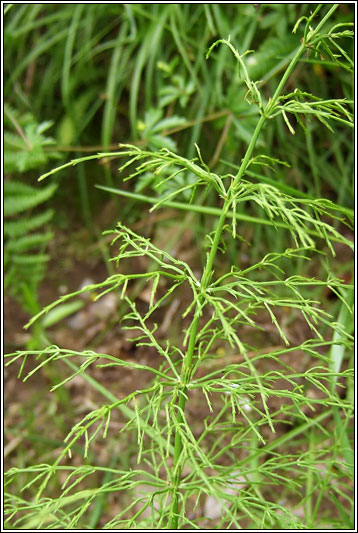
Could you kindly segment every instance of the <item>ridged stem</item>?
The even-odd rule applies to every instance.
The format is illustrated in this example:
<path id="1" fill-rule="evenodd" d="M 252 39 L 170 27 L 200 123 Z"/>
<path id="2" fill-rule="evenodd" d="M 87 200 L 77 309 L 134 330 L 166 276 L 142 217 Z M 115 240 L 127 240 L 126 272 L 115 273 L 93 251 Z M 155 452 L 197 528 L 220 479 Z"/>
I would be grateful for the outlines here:
<path id="1" fill-rule="evenodd" d="M 205 293 L 210 283 L 213 272 L 213 266 L 219 245 L 227 214 L 230 208 L 233 199 L 232 195 L 244 174 L 250 160 L 259 135 L 266 120 L 269 116 L 275 106 L 286 83 L 310 39 L 317 35 L 318 31 L 338 7 L 338 4 L 334 4 L 324 18 L 320 22 L 315 29 L 310 31 L 307 36 L 302 42 L 287 68 L 272 98 L 267 104 L 261 115 L 251 139 L 247 150 L 245 156 L 242 161 L 238 172 L 228 189 L 207 262 L 202 274 L 201 283 L 201 294 Z M 188 348 L 182 364 L 181 381 L 183 387 L 178 400 L 178 413 L 177 420 L 180 427 L 183 423 L 183 417 L 185 409 L 187 396 L 187 385 L 190 381 L 190 373 L 195 350 L 201 309 L 203 302 L 204 296 L 199 296 L 196 307 L 189 337 Z M 178 529 L 179 513 L 179 499 L 180 483 L 182 472 L 182 466 L 179 465 L 183 444 L 180 430 L 177 429 L 175 434 L 173 467 L 175 474 L 173 484 L 173 497 L 171 509 L 171 515 L 168 524 L 168 529 Z M 314 15 L 318 12 L 321 6 L 316 9 Z"/>

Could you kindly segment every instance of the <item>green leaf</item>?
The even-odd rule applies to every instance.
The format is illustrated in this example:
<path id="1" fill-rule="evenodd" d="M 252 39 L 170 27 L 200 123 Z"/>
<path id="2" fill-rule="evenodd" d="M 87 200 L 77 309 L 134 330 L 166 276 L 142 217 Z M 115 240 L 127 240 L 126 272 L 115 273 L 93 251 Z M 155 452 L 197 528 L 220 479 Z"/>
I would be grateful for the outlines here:
<path id="1" fill-rule="evenodd" d="M 45 316 L 42 321 L 42 325 L 44 328 L 48 328 L 56 324 L 65 318 L 76 312 L 84 306 L 84 300 L 77 300 L 69 303 L 62 304 L 51 310 Z"/>
<path id="2" fill-rule="evenodd" d="M 4 216 L 6 217 L 14 215 L 35 207 L 48 200 L 54 193 L 57 188 L 57 184 L 50 184 L 43 188 L 39 188 L 37 189 L 21 183 L 13 181 L 5 181 L 4 186 Z"/>

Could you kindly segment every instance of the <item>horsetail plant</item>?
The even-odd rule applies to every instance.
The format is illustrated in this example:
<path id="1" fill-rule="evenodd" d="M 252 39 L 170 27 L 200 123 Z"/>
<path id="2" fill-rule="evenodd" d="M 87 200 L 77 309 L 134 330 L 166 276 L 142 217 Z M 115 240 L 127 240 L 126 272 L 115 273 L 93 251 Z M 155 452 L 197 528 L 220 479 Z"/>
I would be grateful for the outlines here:
<path id="1" fill-rule="evenodd" d="M 117 250 L 112 260 L 119 267 L 144 256 L 156 266 L 147 272 L 115 273 L 102 282 L 61 297 L 30 320 L 28 327 L 58 304 L 85 292 L 94 292 L 96 300 L 111 291 L 118 292 L 127 311 L 123 319 L 126 329 L 135 331 L 137 345 L 156 349 L 162 363 L 157 367 L 87 350 L 82 353 L 52 345 L 42 351 L 11 354 L 9 364 L 32 354 L 39 362 L 24 379 L 51 362 L 61 360 L 71 368 L 71 374 L 52 389 L 58 388 L 76 376 L 81 375 L 106 397 L 109 403 L 90 412 L 72 427 L 54 464 L 12 469 L 7 473 L 9 483 L 24 473 L 31 477 L 24 490 L 38 485 L 34 501 L 7 494 L 8 523 L 13 527 L 45 529 L 88 527 L 89 507 L 104 494 L 123 493 L 124 508 L 102 525 L 104 529 L 194 529 L 213 524 L 215 528 L 301 529 L 314 526 L 308 512 L 302 517 L 297 511 L 303 505 L 317 514 L 323 488 L 332 480 L 329 496 L 338 508 L 340 499 L 350 503 L 349 488 L 353 468 L 348 427 L 352 409 L 351 399 L 337 394 L 351 379 L 351 370 L 342 366 L 342 353 L 350 349 L 352 337 L 348 324 L 352 311 L 351 287 L 330 273 L 324 280 L 298 275 L 286 276 L 285 265 L 292 260 L 310 261 L 320 238 L 334 255 L 334 243 L 352 245 L 329 220 L 350 226 L 351 212 L 329 200 L 292 196 L 271 184 L 249 182 L 249 167 L 288 165 L 264 154 L 253 155 L 262 128 L 275 117 L 282 117 L 292 135 L 295 131 L 287 115 L 292 113 L 304 128 L 304 115 L 313 117 L 331 129 L 333 122 L 352 127 L 349 100 L 324 100 L 297 89 L 284 96 L 283 89 L 305 50 L 326 51 L 350 30 L 336 27 L 326 30 L 327 22 L 339 5 L 334 4 L 316 26 L 312 27 L 321 5 L 306 18 L 303 37 L 272 97 L 266 101 L 257 82 L 250 80 L 244 54 L 240 54 L 229 40 L 218 39 L 209 49 L 207 58 L 220 43 L 230 48 L 237 61 L 247 89 L 246 98 L 258 109 L 259 119 L 237 173 L 220 176 L 209 170 L 197 145 L 197 159 L 185 159 L 166 148 L 153 152 L 129 145 L 120 145 L 120 150 L 77 159 L 42 176 L 40 180 L 68 166 L 89 160 L 111 157 L 126 159 L 120 169 L 130 180 L 149 172 L 161 178 L 160 186 L 188 172 L 196 178 L 157 198 L 151 210 L 170 205 L 195 211 L 195 199 L 199 189 L 214 191 L 221 207 L 215 231 L 207 236 L 208 249 L 201 273 L 120 222 L 113 232 L 112 246 Z M 266 254 L 260 261 L 245 268 L 234 264 L 224 273 L 216 268 L 228 231 L 232 239 L 239 237 L 242 208 L 249 202 L 257 204 L 266 215 L 266 224 L 286 228 L 292 245 L 283 252 Z M 128 420 L 124 431 L 137 431 L 137 466 L 127 470 L 94 464 L 66 465 L 65 460 L 79 441 L 84 442 L 84 458 L 101 430 L 104 438 L 111 430 L 111 417 L 118 408 Z M 91 367 L 124 367 L 145 373 L 152 379 L 146 386 L 119 399 L 85 372 Z M 187 288 L 191 299 L 182 301 L 183 337 L 180 343 L 158 337 L 157 312 L 176 294 L 184 294 Z M 268 315 L 281 343 L 266 354 L 247 342 L 249 330 L 252 340 L 261 327 L 255 318 L 260 311 Z M 312 332 L 302 342 L 294 343 L 282 318 L 282 310 L 288 310 Z M 316 295 L 327 286 L 339 297 L 342 308 L 337 320 L 321 307 Z M 131 297 L 131 284 L 140 278 L 147 281 L 151 291 L 148 306 L 144 313 Z M 199 426 L 190 418 L 190 402 L 199 396 L 206 402 L 208 414 Z M 333 415 L 345 449 L 341 457 L 336 451 L 336 434 L 330 434 L 321 423 Z M 66 475 L 60 495 L 52 498 L 45 495 L 51 478 Z M 108 480 L 96 487 L 90 479 L 98 473 L 109 474 Z M 240 362 L 227 361 L 220 353 L 238 353 Z M 275 438 L 278 423 L 291 426 L 287 432 Z M 300 437 L 310 432 L 310 449 L 303 447 Z M 282 497 L 270 498 L 271 487 L 281 487 Z M 299 365 L 285 363 L 286 355 L 295 353 Z M 184 193 L 190 196 L 189 205 L 181 200 Z M 331 362 L 335 352 L 339 352 L 339 362 Z M 119 195 L 127 192 L 102 187 Z M 345 61 L 332 52 L 332 60 Z M 306 485 L 306 494 L 299 493 Z"/>

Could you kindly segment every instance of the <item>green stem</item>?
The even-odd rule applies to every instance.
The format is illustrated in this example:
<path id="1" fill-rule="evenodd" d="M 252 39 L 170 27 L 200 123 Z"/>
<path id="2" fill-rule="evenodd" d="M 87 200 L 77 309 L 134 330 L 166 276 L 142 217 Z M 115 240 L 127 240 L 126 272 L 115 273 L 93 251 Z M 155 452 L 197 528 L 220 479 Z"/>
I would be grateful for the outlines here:
<path id="1" fill-rule="evenodd" d="M 234 189 L 241 179 L 242 178 L 247 167 L 260 132 L 267 117 L 267 116 L 265 111 L 261 116 L 258 122 L 252 137 L 246 153 L 244 158 L 240 166 L 238 173 L 233 181 L 230 186 L 228 192 L 228 197 L 229 195 L 230 191 Z"/>
<path id="2" fill-rule="evenodd" d="M 248 165 L 257 140 L 263 126 L 270 113 L 274 108 L 286 82 L 296 65 L 306 46 L 310 39 L 312 39 L 339 5 L 335 4 L 314 30 L 310 30 L 307 37 L 303 41 L 287 68 L 273 96 L 269 101 L 264 110 L 254 131 L 244 158 L 241 163 L 238 173 L 228 189 L 207 262 L 202 274 L 201 283 L 201 290 L 203 294 L 206 291 L 209 285 L 213 272 L 213 265 L 218 249 L 225 221 L 232 202 L 232 194 L 243 176 Z M 182 364 L 181 382 L 183 387 L 178 400 L 178 427 L 175 433 L 174 455 L 173 468 L 174 473 L 173 488 L 173 498 L 168 529 L 178 529 L 179 515 L 179 499 L 180 483 L 183 465 L 179 465 L 183 448 L 183 444 L 181 434 L 184 413 L 187 395 L 187 385 L 190 380 L 190 374 L 196 343 L 197 333 L 199 325 L 199 320 L 203 299 L 199 297 L 196 305 L 196 309 L 190 329 L 188 348 Z"/>
<path id="3" fill-rule="evenodd" d="M 231 204 L 229 193 L 231 189 L 241 178 L 249 161 L 257 139 L 266 117 L 262 115 L 258 123 L 249 145 L 248 149 L 240 167 L 238 174 L 228 190 L 228 194 L 224 204 L 216 230 L 211 250 L 201 278 L 201 291 L 204 293 L 208 287 L 213 273 L 213 264 L 216 256 L 227 214 Z M 199 297 L 190 332 L 188 347 L 183 363 L 181 377 L 183 390 L 179 398 L 178 407 L 178 422 L 179 428 L 183 421 L 183 414 L 185 409 L 187 389 L 186 386 L 190 380 L 190 373 L 196 344 L 196 340 L 199 323 L 200 311 L 203 299 Z M 173 499 L 171 511 L 171 518 L 169 524 L 169 529 L 178 529 L 178 504 L 180 481 L 182 472 L 182 468 L 179 464 L 183 446 L 181 434 L 178 428 L 175 433 L 174 456 L 174 462 L 173 466 L 175 474 Z"/>

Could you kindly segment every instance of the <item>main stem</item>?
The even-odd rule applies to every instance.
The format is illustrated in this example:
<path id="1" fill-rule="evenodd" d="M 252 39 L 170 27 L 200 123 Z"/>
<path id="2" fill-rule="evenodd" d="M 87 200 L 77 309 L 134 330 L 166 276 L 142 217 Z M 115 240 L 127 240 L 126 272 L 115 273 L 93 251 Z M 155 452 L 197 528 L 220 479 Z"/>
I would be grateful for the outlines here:
<path id="1" fill-rule="evenodd" d="M 213 271 L 213 264 L 216 256 L 227 214 L 230 208 L 232 200 L 230 194 L 233 186 L 239 182 L 244 173 L 256 143 L 259 134 L 266 119 L 265 114 L 262 114 L 254 132 L 245 156 L 242 162 L 238 173 L 230 186 L 226 197 L 215 233 L 213 242 L 205 268 L 204 268 L 201 280 L 201 292 L 204 293 L 209 286 Z M 187 385 L 190 380 L 191 367 L 196 344 L 196 340 L 199 323 L 201 305 L 202 305 L 204 297 L 199 295 L 193 320 L 189 337 L 188 348 L 182 365 L 181 378 L 181 382 L 183 386 L 179 396 L 177 421 L 180 427 L 183 423 L 183 416 L 185 408 L 187 396 Z M 182 436 L 178 428 L 175 435 L 174 450 L 174 482 L 173 499 L 171 511 L 171 518 L 169 525 L 169 529 L 178 529 L 179 488 L 182 471 L 182 466 L 179 465 L 180 456 L 182 451 Z"/>
<path id="2" fill-rule="evenodd" d="M 339 4 L 334 4 L 314 30 L 311 30 L 308 39 L 304 39 L 287 68 L 272 98 L 267 104 L 261 115 L 249 144 L 244 158 L 241 163 L 238 173 L 228 189 L 222 210 L 216 230 L 211 250 L 201 278 L 201 293 L 204 294 L 208 287 L 212 277 L 214 260 L 216 256 L 226 218 L 228 212 L 232 203 L 232 194 L 243 176 L 248 165 L 257 141 L 258 137 L 265 122 L 274 108 L 285 84 L 309 41 L 317 34 L 319 30 L 337 8 Z M 182 388 L 179 396 L 177 421 L 179 427 L 183 425 L 187 394 L 187 386 L 191 378 L 191 372 L 192 362 L 196 345 L 197 335 L 199 325 L 200 313 L 204 298 L 204 296 L 199 296 L 190 330 L 188 348 L 182 364 L 181 379 Z M 171 509 L 171 515 L 168 524 L 168 529 L 178 529 L 179 513 L 178 515 L 180 482 L 182 473 L 182 465 L 180 465 L 180 458 L 183 446 L 181 432 L 178 428 L 175 434 L 174 450 L 173 477 L 173 499 Z M 320 10 L 316 9 L 315 14 Z M 309 24 L 310 20 L 307 24 L 307 29 Z"/>

